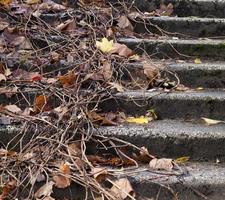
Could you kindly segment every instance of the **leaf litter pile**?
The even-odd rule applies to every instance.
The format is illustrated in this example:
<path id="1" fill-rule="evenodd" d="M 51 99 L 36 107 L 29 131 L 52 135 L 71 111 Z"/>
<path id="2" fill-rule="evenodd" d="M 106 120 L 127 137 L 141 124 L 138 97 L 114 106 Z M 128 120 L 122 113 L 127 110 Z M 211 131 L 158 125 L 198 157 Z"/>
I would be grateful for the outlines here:
<path id="1" fill-rule="evenodd" d="M 117 42 L 117 38 L 125 36 L 135 37 L 139 36 L 133 31 L 133 26 L 128 16 L 134 8 L 130 5 L 114 1 L 105 3 L 104 1 L 74 1 L 72 6 L 66 1 L 62 3 L 50 1 L 29 0 L 25 1 L 15 0 L 0 0 L 0 57 L 0 96 L 6 100 L 0 105 L 1 120 L 1 126 L 14 126 L 14 131 L 19 133 L 6 145 L 2 143 L 0 148 L 1 192 L 0 199 L 61 199 L 54 196 L 54 189 L 65 189 L 76 184 L 82 186 L 84 195 L 81 199 L 95 198 L 100 199 L 135 199 L 135 193 L 128 179 L 124 177 L 120 178 L 116 175 L 138 167 L 142 163 L 149 163 L 150 168 L 171 171 L 176 164 L 170 159 L 158 159 L 151 155 L 145 147 L 139 147 L 117 138 L 105 137 L 96 130 L 102 126 L 114 126 L 128 123 L 145 124 L 156 118 L 156 114 L 151 109 L 146 116 L 128 116 L 121 112 L 104 112 L 101 105 L 114 97 L 116 93 L 134 89 L 146 90 L 168 86 L 160 76 L 161 68 L 153 63 L 147 55 L 139 56 L 125 45 Z M 144 70 L 139 70 L 132 74 L 128 65 L 135 62 L 142 63 Z M 164 6 L 162 11 L 157 10 L 156 15 L 172 9 Z M 77 197 L 72 195 L 72 199 L 78 199 L 79 191 Z"/>

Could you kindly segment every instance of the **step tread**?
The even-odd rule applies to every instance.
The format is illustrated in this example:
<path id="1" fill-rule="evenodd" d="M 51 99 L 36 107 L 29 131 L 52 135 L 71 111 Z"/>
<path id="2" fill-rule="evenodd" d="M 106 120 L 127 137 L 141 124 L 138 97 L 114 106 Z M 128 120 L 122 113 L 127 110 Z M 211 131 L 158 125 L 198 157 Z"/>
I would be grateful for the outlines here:
<path id="1" fill-rule="evenodd" d="M 129 99 L 148 99 L 152 98 L 157 99 L 167 98 L 185 100 L 196 100 L 200 99 L 211 100 L 219 100 L 224 101 L 225 99 L 225 91 L 223 90 L 211 90 L 207 89 L 209 90 L 199 91 L 184 91 L 180 92 L 176 91 L 172 92 L 148 91 L 139 91 L 141 90 L 135 91 L 129 91 L 121 93 L 116 94 L 116 95 L 118 98 L 122 98 L 126 97 Z"/>
<path id="2" fill-rule="evenodd" d="M 155 120 L 157 121 L 153 121 L 148 124 L 144 125 L 134 125 L 132 124 L 115 127 L 106 127 L 98 129 L 104 134 L 109 135 L 126 135 L 130 137 L 139 135 L 142 137 L 163 137 L 161 138 L 172 137 L 177 138 L 182 137 L 180 138 L 186 137 L 190 139 L 193 138 L 225 138 L 225 124 L 223 124 L 223 123 L 211 126 L 206 125 L 202 123 L 194 123 L 189 121 L 171 120 Z"/>

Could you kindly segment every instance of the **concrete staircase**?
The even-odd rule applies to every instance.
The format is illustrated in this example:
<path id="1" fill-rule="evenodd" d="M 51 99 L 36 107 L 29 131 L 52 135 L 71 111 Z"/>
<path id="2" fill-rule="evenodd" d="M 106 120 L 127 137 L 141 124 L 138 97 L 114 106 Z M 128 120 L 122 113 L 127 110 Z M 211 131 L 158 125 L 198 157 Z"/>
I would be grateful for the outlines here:
<path id="1" fill-rule="evenodd" d="M 153 199 L 166 200 L 170 199 L 189 200 L 201 200 L 205 199 L 220 200 L 225 199 L 225 124 L 209 126 L 202 123 L 201 117 L 210 118 L 220 120 L 225 120 L 225 31 L 225 2 L 217 0 L 165 0 L 164 4 L 173 3 L 175 17 L 145 17 L 149 22 L 147 29 L 137 20 L 134 24 L 135 31 L 140 34 L 140 38 L 119 38 L 119 42 L 123 43 L 140 54 L 144 51 L 157 60 L 166 59 L 167 69 L 175 72 L 183 85 L 190 87 L 189 91 L 174 91 L 170 92 L 146 91 L 138 90 L 115 94 L 115 100 L 106 101 L 101 107 L 106 111 L 121 111 L 131 115 L 144 115 L 146 110 L 154 109 L 159 119 L 146 125 L 135 125 L 101 128 L 98 130 L 107 136 L 118 137 L 138 145 L 147 147 L 151 153 L 160 157 L 178 158 L 184 156 L 190 156 L 190 161 L 180 166 L 181 173 L 169 175 L 146 170 L 145 166 L 121 176 L 126 176 L 130 179 L 137 194 L 137 199 Z M 149 11 L 159 7 L 159 1 L 137 0 L 136 5 L 141 11 Z M 171 36 L 165 39 L 142 39 L 141 35 L 148 32 L 159 33 L 158 28 L 171 33 Z M 0 135 L 6 135 L 4 144 L 13 136 L 11 129 L 1 128 Z M 128 67 L 134 71 L 143 71 L 141 63 L 134 63 Z M 0 103 L 17 101 L 15 99 L 9 99 L 2 95 L 0 99 Z M 202 64 L 194 64 L 195 57 L 201 58 Z M 57 16 L 44 15 L 43 19 L 48 20 Z M 46 45 L 43 41 L 39 41 L 40 46 Z M 203 90 L 196 90 L 197 87 L 203 87 Z M 182 60 L 185 62 L 176 62 Z"/>

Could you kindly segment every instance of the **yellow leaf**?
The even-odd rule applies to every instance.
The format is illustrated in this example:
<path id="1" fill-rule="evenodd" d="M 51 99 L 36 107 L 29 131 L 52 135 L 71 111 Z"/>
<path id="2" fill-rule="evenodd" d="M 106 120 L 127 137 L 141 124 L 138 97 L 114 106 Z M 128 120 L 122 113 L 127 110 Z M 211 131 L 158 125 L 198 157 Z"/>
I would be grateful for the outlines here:
<path id="1" fill-rule="evenodd" d="M 39 0 L 27 0 L 26 3 L 26 4 L 30 5 L 39 3 Z"/>
<path id="2" fill-rule="evenodd" d="M 142 116 L 140 117 L 135 118 L 133 117 L 129 117 L 125 120 L 130 123 L 142 124 L 149 123 L 147 122 L 152 121 L 152 118 Z"/>
<path id="3" fill-rule="evenodd" d="M 6 6 L 10 6 L 8 5 L 12 3 L 12 0 L 0 0 L 0 5 Z"/>
<path id="4" fill-rule="evenodd" d="M 204 90 L 204 88 L 202 87 L 197 87 L 196 90 L 201 91 L 199 90 Z"/>
<path id="5" fill-rule="evenodd" d="M 96 42 L 96 47 L 102 51 L 103 53 L 107 53 L 111 51 L 113 47 L 113 40 L 110 40 L 110 42 L 107 38 L 103 37 L 105 38 L 102 38 L 101 42 L 97 41 Z"/>
<path id="6" fill-rule="evenodd" d="M 200 59 L 198 58 L 197 57 L 194 61 L 195 64 L 201 64 L 202 63 Z"/>
<path id="7" fill-rule="evenodd" d="M 174 161 L 178 164 L 181 164 L 186 162 L 191 158 L 189 156 L 186 156 L 178 158 Z"/>
<path id="8" fill-rule="evenodd" d="M 203 119 L 203 120 L 206 124 L 207 125 L 215 125 L 221 123 L 225 123 L 225 121 L 217 120 L 206 118 L 202 117 L 201 119 Z"/>

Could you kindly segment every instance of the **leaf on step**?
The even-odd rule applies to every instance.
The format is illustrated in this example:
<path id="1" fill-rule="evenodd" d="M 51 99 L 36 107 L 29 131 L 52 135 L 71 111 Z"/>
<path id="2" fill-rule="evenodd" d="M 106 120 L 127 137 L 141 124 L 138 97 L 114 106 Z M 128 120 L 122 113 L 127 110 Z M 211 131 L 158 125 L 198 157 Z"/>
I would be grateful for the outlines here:
<path id="1" fill-rule="evenodd" d="M 22 113 L 22 110 L 16 105 L 8 105 L 4 107 L 5 109 L 13 113 L 18 114 Z"/>
<path id="2" fill-rule="evenodd" d="M 218 120 L 206 118 L 202 117 L 201 119 L 203 120 L 206 125 L 215 125 L 221 123 L 225 123 L 225 121 Z"/>
<path id="3" fill-rule="evenodd" d="M 59 31 L 69 33 L 69 34 L 73 34 L 76 30 L 76 24 L 74 19 L 69 19 L 64 22 L 58 25 L 55 29 Z"/>
<path id="4" fill-rule="evenodd" d="M 150 168 L 154 169 L 158 169 L 170 171 L 174 168 L 173 167 L 172 159 L 163 158 L 159 159 L 155 158 L 151 160 L 149 164 Z"/>
<path id="5" fill-rule="evenodd" d="M 113 181 L 113 185 L 111 189 L 110 189 L 113 193 L 114 195 L 115 193 L 116 198 L 121 199 L 125 199 L 130 196 L 133 197 L 135 196 L 133 188 L 130 182 L 127 178 L 122 178 L 118 180 L 114 182 Z"/>
<path id="6" fill-rule="evenodd" d="M 60 172 L 59 174 L 55 174 L 53 177 L 54 183 L 55 181 L 55 186 L 59 188 L 65 188 L 69 186 L 70 186 L 71 182 L 70 167 L 67 163 L 62 163 L 59 168 L 59 172 Z"/>
<path id="7" fill-rule="evenodd" d="M 156 10 L 156 14 L 160 16 L 170 16 L 173 12 L 173 4 L 169 3 L 170 4 L 166 5 L 162 3 L 161 5 L 160 3 L 160 9 L 158 9 Z"/>
<path id="8" fill-rule="evenodd" d="M 200 59 L 198 58 L 197 57 L 194 61 L 195 64 L 201 64 L 202 63 Z"/>
<path id="9" fill-rule="evenodd" d="M 53 191 L 53 185 L 56 184 L 52 181 L 45 183 L 43 186 L 38 189 L 34 195 L 36 198 L 41 198 L 41 199 L 46 197 L 50 197 L 50 196 Z"/>
<path id="10" fill-rule="evenodd" d="M 148 117 L 141 116 L 136 118 L 134 117 L 129 117 L 125 120 L 129 123 L 144 124 L 148 123 L 154 119 L 150 117 Z"/>
<path id="11" fill-rule="evenodd" d="M 133 51 L 124 44 L 116 43 L 114 43 L 112 48 L 109 52 L 109 53 L 114 54 L 119 54 L 117 55 L 125 57 L 127 58 L 133 55 L 134 53 Z"/>
<path id="12" fill-rule="evenodd" d="M 117 25 L 119 28 L 128 30 L 133 31 L 133 27 L 129 19 L 124 15 L 118 18 L 120 19 L 117 20 L 118 24 Z"/>
<path id="13" fill-rule="evenodd" d="M 153 65 L 154 64 L 147 62 L 149 63 L 144 62 L 142 63 L 143 65 L 144 73 L 150 81 L 152 81 L 158 77 L 159 77 L 159 70 L 157 66 Z"/>
<path id="14" fill-rule="evenodd" d="M 96 47 L 102 51 L 104 53 L 108 53 L 112 50 L 113 46 L 113 40 L 110 40 L 110 41 L 106 38 L 105 37 L 99 42 L 100 41 L 96 41 Z"/>
<path id="15" fill-rule="evenodd" d="M 180 164 L 187 163 L 185 162 L 189 161 L 190 157 L 188 156 L 185 156 L 175 159 L 175 163 Z"/>
<path id="16" fill-rule="evenodd" d="M 141 147 L 139 154 L 140 155 L 136 155 L 135 153 L 134 157 L 136 161 L 137 160 L 141 162 L 148 163 L 149 163 L 151 159 L 156 158 L 152 155 L 151 155 L 146 147 Z"/>
<path id="17" fill-rule="evenodd" d="M 114 88 L 119 92 L 124 92 L 124 88 L 121 84 L 114 82 L 110 82 L 108 83 L 111 87 L 111 89 L 115 89 Z"/>

